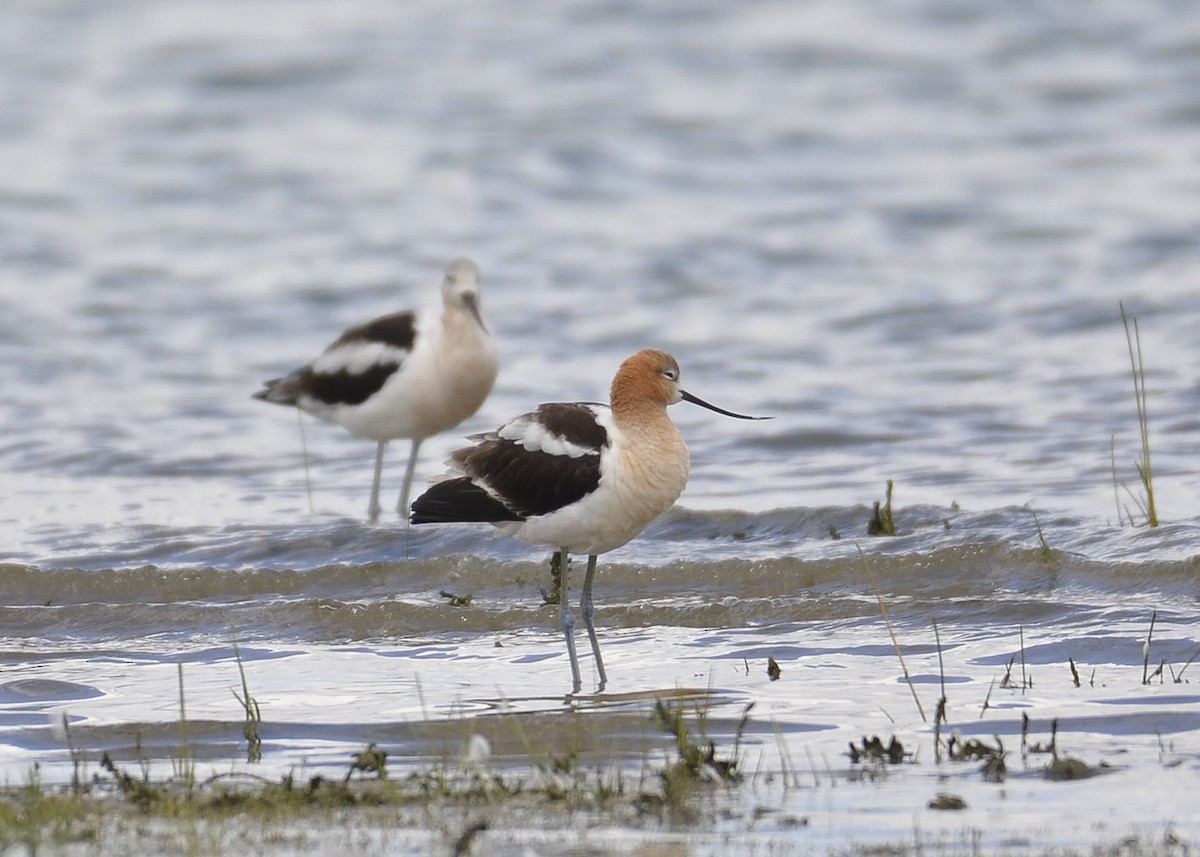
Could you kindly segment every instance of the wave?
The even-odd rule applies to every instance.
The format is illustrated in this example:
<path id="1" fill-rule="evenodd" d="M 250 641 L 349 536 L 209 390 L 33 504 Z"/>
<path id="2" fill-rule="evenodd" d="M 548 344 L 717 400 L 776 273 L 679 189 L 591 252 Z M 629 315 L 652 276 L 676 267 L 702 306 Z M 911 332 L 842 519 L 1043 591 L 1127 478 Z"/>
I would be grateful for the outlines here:
<path id="1" fill-rule="evenodd" d="M 901 534 L 890 538 L 831 537 L 828 527 L 850 531 L 869 510 L 854 508 L 784 509 L 758 514 L 677 510 L 629 546 L 602 557 L 596 590 L 600 620 L 608 628 L 641 628 L 657 625 L 724 628 L 812 622 L 877 622 L 882 598 L 900 626 L 963 617 L 1012 625 L 1071 621 L 1079 611 L 1174 609 L 1194 603 L 1200 586 L 1200 559 L 1184 549 L 1196 536 L 1194 523 L 1156 531 L 1106 531 L 1069 518 L 1049 518 L 1030 534 L 1033 517 L 1025 508 L 976 513 L 927 508 L 908 510 L 896 518 Z M 486 536 L 477 528 L 390 530 L 339 519 L 316 526 L 149 532 L 143 543 L 95 553 L 74 564 L 0 564 L 5 589 L 0 624 L 8 635 L 52 643 L 84 639 L 94 642 L 137 637 L 343 641 L 429 634 L 514 632 L 557 625 L 557 607 L 547 606 L 543 595 L 553 589 L 548 551 Z M 577 598 L 581 561 L 574 561 L 569 591 Z"/>

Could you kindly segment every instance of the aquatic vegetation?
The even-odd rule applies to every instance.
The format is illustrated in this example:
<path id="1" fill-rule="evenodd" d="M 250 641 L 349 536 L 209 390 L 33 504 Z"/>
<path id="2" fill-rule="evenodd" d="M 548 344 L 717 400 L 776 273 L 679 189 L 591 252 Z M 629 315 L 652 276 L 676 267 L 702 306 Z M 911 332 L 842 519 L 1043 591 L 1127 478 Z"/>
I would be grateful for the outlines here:
<path id="1" fill-rule="evenodd" d="M 476 821 L 467 826 L 466 828 L 455 841 L 452 847 L 452 853 L 457 856 L 469 853 L 474 839 L 481 833 L 487 830 L 489 827 L 488 823 L 483 821 Z"/>
<path id="2" fill-rule="evenodd" d="M 8 791 L 0 796 L 0 848 L 21 847 L 29 854 L 38 853 L 42 844 L 94 843 L 99 837 L 100 820 L 99 814 L 91 802 L 74 793 L 55 793 L 45 790 L 37 780 L 35 771 L 28 784 Z"/>
<path id="3" fill-rule="evenodd" d="M 259 728 L 261 721 L 261 713 L 258 702 L 250 693 L 243 663 L 236 639 L 232 643 L 241 681 L 242 691 L 240 695 L 235 689 L 232 693 L 243 709 L 245 715 L 243 734 L 247 741 L 247 762 L 252 763 L 260 761 L 262 754 L 261 747 L 262 743 Z"/>
<path id="4" fill-rule="evenodd" d="M 447 590 L 439 590 L 439 597 L 445 599 L 450 607 L 466 607 L 470 606 L 473 600 L 473 594 L 462 595 L 451 592 Z"/>
<path id="5" fill-rule="evenodd" d="M 1172 673 L 1172 677 L 1173 683 L 1178 684 L 1184 683 L 1184 674 L 1186 670 L 1200 655 L 1200 648 L 1196 652 L 1191 655 L 1180 670 L 1178 674 L 1175 673 L 1173 667 L 1169 665 L 1168 666 Z"/>
<path id="6" fill-rule="evenodd" d="M 1006 754 L 1000 736 L 995 736 L 996 746 L 991 746 L 978 739 L 974 738 L 963 740 L 957 735 L 952 735 L 948 742 L 947 748 L 950 761 L 974 761 L 1001 758 Z"/>
<path id="7" fill-rule="evenodd" d="M 1099 768 L 1093 767 L 1074 757 L 1056 758 L 1045 768 L 1044 775 L 1047 779 L 1057 781 L 1077 780 L 1089 778 L 1105 771 L 1103 767 Z"/>
<path id="8" fill-rule="evenodd" d="M 1021 740 L 1022 756 L 1029 754 L 1057 754 L 1057 738 L 1058 722 L 1057 717 L 1051 721 L 1051 735 L 1049 743 L 1042 743 L 1028 744 L 1028 738 L 1030 719 L 1027 713 L 1022 712 Z"/>
<path id="9" fill-rule="evenodd" d="M 853 764 L 870 761 L 877 762 L 885 762 L 889 764 L 899 764 L 912 756 L 894 734 L 886 745 L 879 736 L 863 737 L 860 744 L 856 745 L 850 741 L 848 754 Z"/>
<path id="10" fill-rule="evenodd" d="M 172 762 L 175 776 L 183 782 L 189 789 L 195 782 L 195 761 L 191 749 L 189 741 L 184 682 L 182 661 L 177 661 L 177 667 L 179 694 L 179 747 L 178 756 L 174 758 Z"/>
<path id="11" fill-rule="evenodd" d="M 353 761 L 345 776 L 344 782 L 348 783 L 355 773 L 369 774 L 374 773 L 381 780 L 387 779 L 387 769 L 386 765 L 387 753 L 379 748 L 372 742 L 362 751 L 354 755 Z"/>
<path id="12" fill-rule="evenodd" d="M 874 570 L 860 547 L 856 545 L 860 559 L 868 575 L 886 627 L 899 661 L 906 681 L 912 694 L 914 701 L 923 721 L 927 721 L 924 709 L 914 686 L 889 617 L 886 605 L 880 592 Z"/>
<path id="13" fill-rule="evenodd" d="M 780 770 L 747 769 L 742 740 L 747 730 L 762 735 L 764 723 L 751 724 L 752 702 L 743 707 L 739 717 L 716 725 L 703 698 L 682 696 L 645 701 L 635 720 L 663 739 L 630 767 L 608 766 L 583 744 L 598 714 L 573 709 L 529 719 L 505 715 L 486 718 L 452 716 L 439 724 L 449 738 L 443 758 L 393 759 L 381 744 L 368 743 L 331 772 L 301 777 L 294 770 L 274 779 L 236 770 L 217 773 L 193 783 L 181 775 L 152 780 L 144 760 L 140 776 L 134 760 L 103 754 L 97 774 L 79 777 L 80 788 L 49 791 L 35 781 L 20 789 L 0 790 L 0 851 L 14 845 L 28 853 L 58 853 L 61 846 L 82 843 L 108 854 L 115 830 L 150 830 L 170 843 L 154 853 L 234 854 L 227 831 L 318 831 L 327 836 L 374 824 L 402 838 L 414 829 L 435 837 L 436 854 L 487 854 L 494 834 L 507 837 L 518 824 L 561 829 L 580 819 L 655 834 L 717 829 L 734 819 L 746 829 L 808 827 L 809 819 L 777 805 Z M 820 763 L 807 745 L 811 788 L 835 789 L 896 778 L 910 785 L 919 769 L 918 745 L 896 733 L 887 738 L 869 733 L 849 744 L 850 766 Z M 1026 714 L 1022 724 L 1022 757 L 1050 756 L 1047 762 L 1026 761 L 1026 772 L 1048 783 L 1087 778 L 1115 769 L 1060 753 L 1059 721 L 1050 720 L 1048 741 L 1030 741 L 1031 722 Z M 945 758 L 955 765 L 977 764 L 984 783 L 1005 782 L 1007 751 L 1000 739 L 964 738 L 955 731 L 945 745 Z M 806 789 L 785 745 L 781 744 L 783 795 L 791 788 Z M 933 811 L 963 809 L 966 800 L 941 786 L 926 806 Z M 496 762 L 491 742 L 506 731 L 520 740 L 517 751 Z M 259 853 L 322 853 L 313 847 Z M 937 721 L 944 722 L 946 676 Z M 935 625 L 940 673 L 942 632 Z M 848 853 L 894 853 L 873 847 Z M 244 682 L 238 702 L 251 694 Z M 895 853 L 915 853 L 910 844 Z"/>
<path id="14" fill-rule="evenodd" d="M 1069 657 L 1068 662 L 1074 686 L 1077 687 L 1081 687 L 1081 678 L 1073 657 Z"/>
<path id="15" fill-rule="evenodd" d="M 78 792 L 82 786 L 81 771 L 83 760 L 82 753 L 75 747 L 71 732 L 69 715 L 64 711 L 59 713 L 64 740 L 67 745 L 72 764 L 72 790 Z"/>
<path id="16" fill-rule="evenodd" d="M 107 752 L 102 755 L 99 765 L 102 770 L 112 775 L 119 792 L 127 798 L 134 805 L 144 809 L 155 803 L 162 796 L 167 793 L 161 788 L 153 786 L 148 779 L 137 779 L 115 764 Z"/>
<path id="17" fill-rule="evenodd" d="M 1153 635 L 1154 627 L 1157 617 L 1157 610 L 1153 610 L 1145 643 L 1143 645 L 1143 663 L 1142 684 L 1145 685 L 1149 684 L 1151 679 L 1162 674 L 1162 663 L 1153 674 L 1148 674 L 1151 649 L 1151 643 Z"/>
<path id="18" fill-rule="evenodd" d="M 1018 688 L 1024 691 L 1033 687 L 1033 677 L 1028 673 L 1024 640 L 1024 628 L 1019 626 L 1019 651 L 1011 657 L 1006 666 L 1005 674 L 1000 683 L 1000 687 L 1004 689 Z M 1021 666 L 1021 681 L 1019 686 L 1012 677 L 1012 669 L 1019 655 Z"/>
<path id="19" fill-rule="evenodd" d="M 671 811 L 686 817 L 696 813 L 688 801 L 697 785 L 709 783 L 738 783 L 741 779 L 738 749 L 753 703 L 747 706 L 735 734 L 735 748 L 729 758 L 717 758 L 715 743 L 705 737 L 703 711 L 699 720 L 700 737 L 696 739 L 686 724 L 681 708 L 660 700 L 655 703 L 655 715 L 662 729 L 674 738 L 678 760 L 661 772 L 665 804 Z"/>
<path id="20" fill-rule="evenodd" d="M 542 596 L 544 605 L 558 605 L 560 601 L 563 575 L 563 559 L 559 551 L 554 551 L 549 560 L 549 567 L 551 578 L 551 589 L 540 588 L 539 591 Z M 571 560 L 568 556 L 566 561 L 568 571 Z"/>
<path id="21" fill-rule="evenodd" d="M 443 813 L 448 819 L 465 810 L 469 815 L 447 836 L 453 854 L 469 853 L 473 842 L 492 826 L 491 810 L 542 813 L 550 817 L 579 810 L 611 812 L 628 823 L 687 822 L 701 817 L 704 786 L 741 783 L 741 740 L 754 704 L 747 704 L 737 725 L 733 749 L 725 755 L 707 735 L 704 708 L 697 708 L 698 722 L 690 724 L 682 704 L 659 700 L 652 715 L 670 737 L 675 759 L 661 768 L 648 757 L 636 785 L 602 771 L 586 771 L 578 747 L 540 758 L 531 753 L 526 771 L 508 764 L 502 773 L 488 770 L 489 753 L 471 754 L 472 738 L 488 743 L 472 731 L 461 759 L 436 761 L 395 776 L 388 768 L 388 753 L 372 742 L 351 757 L 341 778 L 317 774 L 301 780 L 292 771 L 275 780 L 243 772 L 216 773 L 198 782 L 189 778 L 192 760 L 183 765 L 174 758 L 172 775 L 161 781 L 131 773 L 126 765 L 103 752 L 97 772 L 77 789 L 46 790 L 36 779 L 36 768 L 27 787 L 0 790 L 0 850 L 19 843 L 31 854 L 72 842 L 103 842 L 114 819 L 127 819 L 142 828 L 151 822 L 186 838 L 199 826 L 239 820 L 259 826 L 354 825 L 382 810 L 386 824 L 399 828 L 429 824 L 430 813 Z M 226 853 L 219 848 L 205 849 L 192 840 L 184 850 L 188 853 Z"/>
<path id="22" fill-rule="evenodd" d="M 1032 511 L 1035 526 L 1041 548 L 1043 561 L 1051 561 L 1054 557 L 1054 552 L 1045 536 L 1038 517 L 1036 511 Z"/>
<path id="23" fill-rule="evenodd" d="M 1120 521 L 1128 520 L 1131 525 L 1157 527 L 1158 519 L 1153 482 L 1145 373 L 1140 336 L 1137 318 L 1128 316 L 1122 301 L 1120 308 L 1130 359 L 1140 438 L 1140 457 L 1135 463 L 1141 486 L 1141 493 L 1135 493 L 1125 483 L 1117 481 L 1115 459 L 1115 440 L 1113 454 L 1114 490 L 1117 494 L 1118 516 Z M 1131 509 L 1120 502 L 1118 484 L 1133 503 L 1141 520 L 1140 525 Z"/>
<path id="24" fill-rule="evenodd" d="M 939 793 L 936 797 L 928 803 L 928 808 L 936 810 L 961 810 L 967 808 L 967 803 L 962 797 L 947 793 Z"/>
<path id="25" fill-rule="evenodd" d="M 894 536 L 896 532 L 892 508 L 894 484 L 893 480 L 889 479 L 886 484 L 885 501 L 881 507 L 880 501 L 874 501 L 872 516 L 868 523 L 868 536 Z"/>

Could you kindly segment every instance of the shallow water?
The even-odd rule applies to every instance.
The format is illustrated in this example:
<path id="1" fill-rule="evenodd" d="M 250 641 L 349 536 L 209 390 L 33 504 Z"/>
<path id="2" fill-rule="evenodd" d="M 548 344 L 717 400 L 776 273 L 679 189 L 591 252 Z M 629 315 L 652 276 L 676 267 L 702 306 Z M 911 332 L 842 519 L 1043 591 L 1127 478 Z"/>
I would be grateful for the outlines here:
<path id="1" fill-rule="evenodd" d="M 482 4 L 85 2 L 11 2 L 0 14 L 0 426 L 0 773 L 7 782 L 70 780 L 63 712 L 80 747 L 146 757 L 162 773 L 176 749 L 180 662 L 198 754 L 216 770 L 244 765 L 233 638 L 266 721 L 263 772 L 343 772 L 350 753 L 375 740 L 402 766 L 457 754 L 462 717 L 477 715 L 506 765 L 528 762 L 513 728 L 582 718 L 590 761 L 641 766 L 664 746 L 649 717 L 655 695 L 694 688 L 725 746 L 745 705 L 754 702 L 745 742 L 760 776 L 731 799 L 743 820 L 690 844 L 699 854 L 733 832 L 764 849 L 833 849 L 845 844 L 946 837 L 1001 851 L 1016 841 L 1076 848 L 1132 831 L 1200 837 L 1190 798 L 1200 766 L 1200 707 L 1191 688 L 1200 644 L 1196 446 L 1200 339 L 1196 200 L 1200 11 L 1188 2 L 1094 3 L 1083 16 L 1048 3 L 948 6 L 942 3 L 557 3 L 522 16 Z M 307 476 L 296 416 L 249 399 L 261 380 L 305 362 L 346 326 L 386 311 L 431 304 L 442 265 L 464 253 L 484 270 L 484 306 L 504 360 L 495 394 L 461 430 L 426 442 L 417 478 L 430 479 L 463 436 L 548 400 L 601 399 L 620 360 L 649 344 L 674 352 L 692 392 L 735 411 L 773 414 L 770 423 L 742 424 L 685 405 L 672 410 L 692 449 L 693 475 L 679 506 L 636 541 L 602 559 L 598 619 L 610 686 L 573 716 L 561 697 L 570 686 L 543 553 L 471 526 L 407 530 L 398 519 L 364 523 L 373 446 L 307 420 Z M 933 728 L 921 719 L 884 626 L 867 567 L 872 571 L 930 719 L 945 672 L 950 723 L 968 736 L 1000 736 L 1011 754 L 1008 784 L 983 783 L 975 766 L 934 763 Z M 1141 329 L 1161 528 L 1123 527 L 1124 483 L 1136 489 L 1137 421 L 1119 301 Z M 1063 751 L 1114 771 L 1080 783 L 1045 783 L 1041 757 L 1018 758 L 1021 712 L 1043 740 L 1054 717 Z M 865 783 L 843 754 L 848 741 L 896 733 L 919 759 Z M 893 478 L 899 538 L 867 539 L 865 521 Z M 1032 688 L 999 689 L 1009 661 L 1022 653 Z M 943 789 L 964 795 L 967 811 L 935 813 L 925 804 Z M 384 490 L 397 492 L 406 448 L 392 445 Z M 1142 649 L 1155 615 L 1149 663 L 1164 673 L 1144 686 Z M 452 608 L 442 590 L 473 599 Z"/>

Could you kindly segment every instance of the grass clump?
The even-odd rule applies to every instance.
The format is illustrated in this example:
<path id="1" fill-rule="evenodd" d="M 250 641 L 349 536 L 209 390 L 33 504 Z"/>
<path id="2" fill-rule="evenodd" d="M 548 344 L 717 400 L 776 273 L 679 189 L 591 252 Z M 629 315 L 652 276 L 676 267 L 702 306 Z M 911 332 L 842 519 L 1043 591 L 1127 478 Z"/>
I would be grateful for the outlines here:
<path id="1" fill-rule="evenodd" d="M 1157 527 L 1159 522 L 1154 493 L 1144 364 L 1137 318 L 1128 316 L 1122 302 L 1120 308 L 1130 359 L 1139 429 L 1141 453 L 1135 464 L 1142 490 L 1136 492 L 1117 480 L 1115 460 L 1115 440 L 1112 453 L 1113 465 L 1114 490 L 1117 495 L 1118 515 L 1121 522 L 1127 519 L 1131 525 Z M 1136 509 L 1136 513 L 1120 501 L 1119 485 Z"/>
<path id="2" fill-rule="evenodd" d="M 653 715 L 670 735 L 668 746 L 676 758 L 660 770 L 656 764 L 638 784 L 627 785 L 623 778 L 603 769 L 587 770 L 577 749 L 569 748 L 540 762 L 531 755 L 532 771 L 488 771 L 486 757 L 443 761 L 398 775 L 390 770 L 388 754 L 374 743 L 352 754 L 341 771 L 302 779 L 291 773 L 272 780 L 243 770 L 190 779 L 172 753 L 172 770 L 162 779 L 152 778 L 135 763 L 104 752 L 97 771 L 80 786 L 45 790 L 33 776 L 28 787 L 0 790 L 0 853 L 19 845 L 18 853 L 36 854 L 81 841 L 105 854 L 110 837 L 120 840 L 134 830 L 168 841 L 165 853 L 207 853 L 208 837 L 219 843 L 223 824 L 242 831 L 321 829 L 323 825 L 376 824 L 398 829 L 428 825 L 430 817 L 466 815 L 447 838 L 452 853 L 482 853 L 479 840 L 506 814 L 554 817 L 563 812 L 602 812 L 632 824 L 691 823 L 704 817 L 694 798 L 703 784 L 740 783 L 739 757 L 741 737 L 751 706 L 745 708 L 732 755 L 723 756 L 705 735 L 703 712 L 699 729 L 688 724 L 681 707 L 659 702 Z"/>
<path id="3" fill-rule="evenodd" d="M 563 567 L 563 556 L 557 551 L 549 558 L 549 568 L 551 579 L 551 586 L 548 590 L 544 588 L 539 589 L 544 605 L 558 605 L 562 594 L 562 584 L 564 572 L 569 571 L 569 558 L 568 562 L 568 568 Z"/>
<path id="4" fill-rule="evenodd" d="M 735 733 L 735 743 L 732 755 L 723 759 L 717 758 L 715 743 L 705 737 L 704 718 L 700 718 L 700 734 L 698 738 L 693 735 L 686 722 L 680 707 L 668 705 L 660 699 L 655 706 L 655 716 L 661 728 L 673 737 L 678 760 L 661 772 L 666 806 L 677 814 L 688 818 L 696 813 L 689 801 L 698 785 L 714 783 L 740 783 L 739 756 L 740 741 L 754 703 L 746 706 Z"/>
<path id="5" fill-rule="evenodd" d="M 872 516 L 868 523 L 868 536 L 894 536 L 896 532 L 892 509 L 892 502 L 894 487 L 894 481 L 889 479 L 886 484 L 885 502 L 881 505 L 879 501 L 874 501 Z"/>
<path id="6" fill-rule="evenodd" d="M 247 762 L 252 763 L 260 761 L 262 756 L 262 741 L 259 730 L 261 722 L 261 712 L 257 700 L 251 695 L 246 677 L 244 666 L 236 640 L 234 638 L 233 647 L 241 682 L 242 690 L 240 695 L 235 689 L 232 693 L 242 708 L 245 716 L 243 728 L 243 734 L 247 741 Z"/>
<path id="7" fill-rule="evenodd" d="M 28 785 L 11 790 L 0 799 L 0 850 L 22 846 L 27 854 L 36 854 L 42 844 L 60 845 L 94 842 L 99 834 L 99 813 L 74 791 L 57 794 L 44 790 L 38 781 L 36 767 Z"/>
<path id="8" fill-rule="evenodd" d="M 928 804 L 928 808 L 935 810 L 948 811 L 954 811 L 966 809 L 967 805 L 966 801 L 960 796 L 948 793 L 939 792 Z"/>
<path id="9" fill-rule="evenodd" d="M 856 764 L 862 762 L 880 762 L 890 764 L 900 764 L 911 756 L 894 734 L 886 745 L 879 736 L 863 737 L 860 745 L 849 742 L 849 756 L 852 763 Z"/>

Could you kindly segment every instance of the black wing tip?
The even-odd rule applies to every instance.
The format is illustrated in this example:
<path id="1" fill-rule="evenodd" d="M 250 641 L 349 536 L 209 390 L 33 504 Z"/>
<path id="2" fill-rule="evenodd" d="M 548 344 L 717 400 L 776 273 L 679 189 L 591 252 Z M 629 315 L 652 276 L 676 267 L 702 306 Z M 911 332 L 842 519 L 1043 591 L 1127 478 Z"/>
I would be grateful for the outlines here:
<path id="1" fill-rule="evenodd" d="M 519 521 L 523 519 L 466 477 L 459 477 L 434 484 L 412 504 L 410 519 L 411 524 L 477 522 L 495 523 L 509 521 Z"/>

